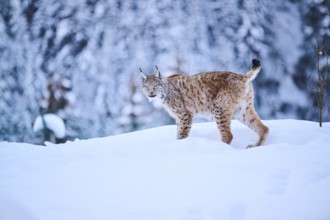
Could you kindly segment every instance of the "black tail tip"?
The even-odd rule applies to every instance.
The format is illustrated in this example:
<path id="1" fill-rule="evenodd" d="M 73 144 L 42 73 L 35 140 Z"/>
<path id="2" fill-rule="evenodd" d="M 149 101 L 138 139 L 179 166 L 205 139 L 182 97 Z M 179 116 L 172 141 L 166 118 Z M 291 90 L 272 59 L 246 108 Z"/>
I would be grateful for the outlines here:
<path id="1" fill-rule="evenodd" d="M 252 68 L 257 68 L 261 66 L 261 64 L 259 60 L 257 59 L 252 59 Z"/>

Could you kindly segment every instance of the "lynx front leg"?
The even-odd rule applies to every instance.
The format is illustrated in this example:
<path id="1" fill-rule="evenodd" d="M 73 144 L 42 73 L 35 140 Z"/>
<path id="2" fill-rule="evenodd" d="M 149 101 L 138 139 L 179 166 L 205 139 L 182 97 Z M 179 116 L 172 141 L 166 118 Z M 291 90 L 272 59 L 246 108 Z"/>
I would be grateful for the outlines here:
<path id="1" fill-rule="evenodd" d="M 177 126 L 177 139 L 183 139 L 189 136 L 189 133 L 191 129 L 192 123 L 192 116 L 188 113 L 184 113 L 180 115 L 179 115 L 176 120 Z"/>

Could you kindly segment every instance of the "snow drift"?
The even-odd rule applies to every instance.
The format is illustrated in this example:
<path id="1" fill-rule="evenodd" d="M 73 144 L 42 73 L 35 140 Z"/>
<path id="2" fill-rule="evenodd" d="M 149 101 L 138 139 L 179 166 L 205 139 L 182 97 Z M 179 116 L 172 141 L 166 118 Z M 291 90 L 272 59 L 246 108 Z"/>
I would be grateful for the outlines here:
<path id="1" fill-rule="evenodd" d="M 287 219 L 294 220 L 323 220 L 330 219 L 330 123 L 325 123 L 323 128 L 319 128 L 317 123 L 297 120 L 276 120 L 264 122 L 270 129 L 270 135 L 265 146 L 245 150 L 244 147 L 257 139 L 256 135 L 246 127 L 235 121 L 232 124 L 234 140 L 231 146 L 221 143 L 215 123 L 202 123 L 194 124 L 189 139 L 175 140 L 176 126 L 167 126 L 109 137 L 86 140 L 79 140 L 58 145 L 49 144 L 45 147 L 21 143 L 0 142 L 0 219 L 9 220 L 45 219 L 49 220 L 68 219 L 110 219 L 145 220 L 174 219 L 269 220 Z"/>

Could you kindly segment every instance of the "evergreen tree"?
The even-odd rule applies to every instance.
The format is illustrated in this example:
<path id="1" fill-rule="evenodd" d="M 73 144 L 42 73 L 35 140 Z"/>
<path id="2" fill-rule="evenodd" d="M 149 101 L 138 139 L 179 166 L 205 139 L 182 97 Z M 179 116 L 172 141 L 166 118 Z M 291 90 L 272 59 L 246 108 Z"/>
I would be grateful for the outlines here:
<path id="1" fill-rule="evenodd" d="M 300 5 L 301 17 L 303 21 L 303 26 L 301 27 L 304 39 L 303 49 L 298 63 L 297 64 L 294 76 L 295 82 L 299 89 L 307 92 L 309 103 L 308 107 L 301 109 L 300 116 L 302 118 L 310 120 L 318 120 L 318 115 L 317 101 L 315 98 L 314 94 L 317 78 L 318 55 L 317 46 L 324 45 L 323 50 L 329 54 L 330 52 L 330 14 L 329 16 L 330 5 L 330 1 L 315 1 L 309 0 Z M 326 106 L 324 114 L 326 122 L 330 119 L 330 108 Z M 326 56 L 320 56 L 320 65 L 325 64 Z M 326 86 L 326 93 L 330 93 L 330 87 Z M 312 104 L 315 108 L 309 108 Z"/>
<path id="2" fill-rule="evenodd" d="M 54 96 L 67 102 L 65 107 L 54 110 L 65 121 L 69 138 L 87 138 L 113 134 L 160 125 L 173 122 L 164 110 L 156 103 L 149 104 L 139 91 L 140 81 L 139 66 L 147 73 L 154 73 L 156 64 L 165 76 L 177 71 L 192 74 L 203 71 L 226 70 L 243 73 L 250 69 L 251 58 L 260 58 L 262 65 L 262 71 L 254 82 L 255 86 L 257 111 L 264 119 L 288 117 L 292 118 L 313 119 L 316 112 L 310 108 L 311 92 L 305 89 L 310 73 L 315 72 L 315 48 L 312 41 L 323 39 L 329 50 L 329 1 L 290 1 L 194 0 L 150 0 L 146 1 L 120 0 L 69 1 L 63 0 L 0 0 L 0 128 L 0 140 L 35 142 L 32 126 L 34 120 L 39 114 L 40 107 L 50 108 L 49 80 L 56 84 L 62 84 L 62 79 L 70 84 L 70 90 L 62 93 L 58 87 L 54 92 Z"/>

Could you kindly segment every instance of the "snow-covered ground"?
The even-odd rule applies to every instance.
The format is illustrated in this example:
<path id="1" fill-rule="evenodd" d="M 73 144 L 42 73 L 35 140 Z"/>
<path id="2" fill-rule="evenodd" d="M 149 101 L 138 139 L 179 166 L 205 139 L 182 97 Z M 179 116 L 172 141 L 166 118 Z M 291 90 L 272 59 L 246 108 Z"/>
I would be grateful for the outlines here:
<path id="1" fill-rule="evenodd" d="M 233 121 L 234 140 L 231 146 L 221 143 L 215 123 L 198 123 L 194 124 L 190 137 L 184 140 L 176 140 L 176 126 L 167 126 L 109 137 L 86 140 L 78 140 L 59 145 L 49 144 L 45 147 L 21 143 L 0 143 L 0 220 L 74 220 L 90 220 L 198 220 L 326 220 L 330 219 L 330 123 L 325 123 L 323 128 L 319 128 L 317 123 L 313 122 L 293 120 L 264 121 L 270 128 L 270 135 L 265 146 L 246 150 L 245 146 L 255 142 L 257 138 L 255 134 L 237 121 Z"/>

